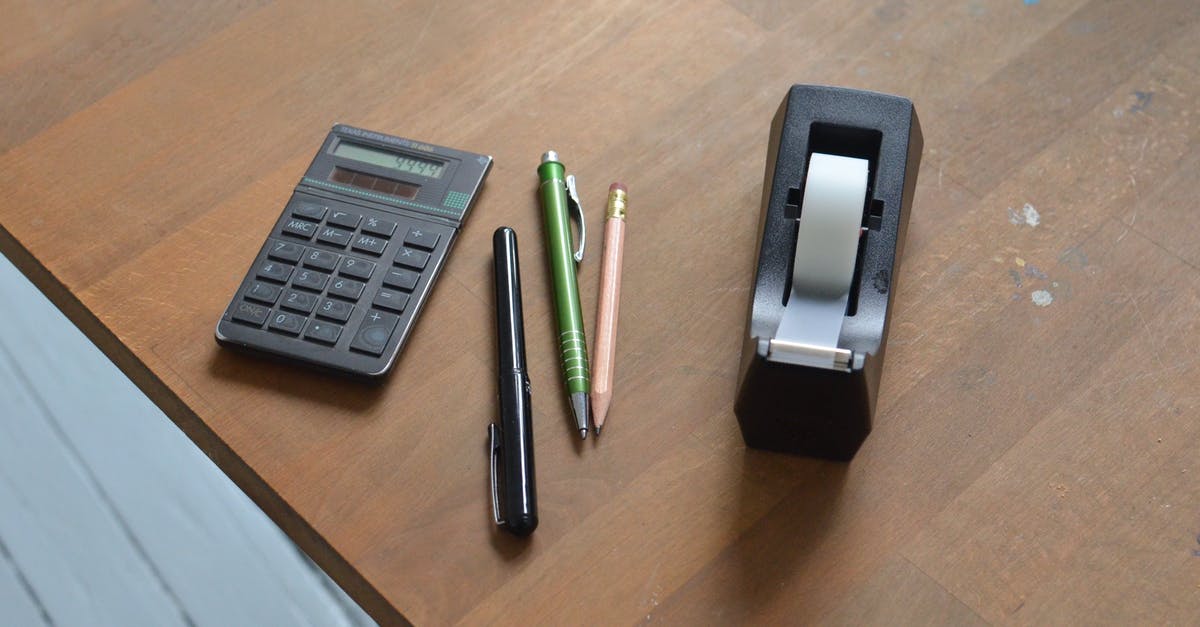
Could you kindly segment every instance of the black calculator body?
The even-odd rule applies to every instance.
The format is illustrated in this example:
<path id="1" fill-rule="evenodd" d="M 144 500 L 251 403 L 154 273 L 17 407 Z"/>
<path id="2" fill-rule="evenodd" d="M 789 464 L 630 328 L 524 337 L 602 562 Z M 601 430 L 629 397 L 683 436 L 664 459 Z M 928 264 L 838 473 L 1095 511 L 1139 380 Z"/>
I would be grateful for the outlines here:
<path id="1" fill-rule="evenodd" d="M 492 157 L 413 141 L 338 124 L 331 131 L 291 197 L 218 324 L 215 337 L 223 345 L 265 353 L 275 357 L 358 376 L 378 377 L 387 373 L 405 343 L 490 168 Z"/>

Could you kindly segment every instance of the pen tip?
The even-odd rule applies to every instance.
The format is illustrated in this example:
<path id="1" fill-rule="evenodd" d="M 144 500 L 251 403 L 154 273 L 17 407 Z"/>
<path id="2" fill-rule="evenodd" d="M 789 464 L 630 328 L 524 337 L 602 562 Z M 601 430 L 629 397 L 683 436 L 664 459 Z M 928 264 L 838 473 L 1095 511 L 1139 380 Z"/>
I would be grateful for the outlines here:
<path id="1" fill-rule="evenodd" d="M 588 429 L 589 421 L 589 409 L 588 394 L 584 392 L 577 392 L 571 394 L 570 402 L 575 421 L 575 426 L 581 433 L 581 437 L 585 439 Z"/>

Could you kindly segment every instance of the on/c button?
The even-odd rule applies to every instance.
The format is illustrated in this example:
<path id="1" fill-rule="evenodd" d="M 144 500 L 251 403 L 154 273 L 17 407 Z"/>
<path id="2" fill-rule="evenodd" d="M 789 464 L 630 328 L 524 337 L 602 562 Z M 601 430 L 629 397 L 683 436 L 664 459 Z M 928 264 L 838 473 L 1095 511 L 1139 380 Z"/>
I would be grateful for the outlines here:
<path id="1" fill-rule="evenodd" d="M 350 346 L 353 349 L 372 354 L 377 356 L 382 355 L 399 320 L 399 316 L 387 312 L 371 309 L 367 313 Z"/>

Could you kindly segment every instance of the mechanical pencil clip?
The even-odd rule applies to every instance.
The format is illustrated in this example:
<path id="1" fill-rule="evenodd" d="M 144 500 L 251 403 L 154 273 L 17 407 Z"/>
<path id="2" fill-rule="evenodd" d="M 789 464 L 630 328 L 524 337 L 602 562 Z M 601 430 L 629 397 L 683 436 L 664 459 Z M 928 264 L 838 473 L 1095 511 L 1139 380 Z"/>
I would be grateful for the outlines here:
<path id="1" fill-rule="evenodd" d="M 566 175 L 565 168 L 554 151 L 548 151 L 543 155 L 537 171 L 539 178 L 539 195 L 542 206 L 552 284 L 554 291 L 560 357 L 565 385 L 576 426 L 582 438 L 586 438 L 589 422 L 590 375 L 575 264 L 582 260 L 585 236 L 582 211 L 575 188 L 575 177 Z M 574 215 L 580 226 L 580 239 L 578 249 L 571 253 L 570 215 Z"/>
<path id="2" fill-rule="evenodd" d="M 577 249 L 573 252 L 573 258 L 577 264 L 583 261 L 586 238 L 586 224 L 583 214 L 581 205 L 576 187 L 576 180 L 574 175 L 567 175 L 565 178 L 565 184 L 567 191 L 567 202 L 571 217 L 576 223 L 579 229 L 579 241 Z"/>
<path id="3" fill-rule="evenodd" d="M 501 227 L 495 231 L 493 239 L 498 349 L 498 365 L 500 412 L 499 424 L 489 424 L 491 485 L 494 523 L 507 531 L 520 536 L 531 534 L 538 525 L 533 446 L 531 390 L 527 373 L 517 244 L 515 232 L 510 227 Z"/>

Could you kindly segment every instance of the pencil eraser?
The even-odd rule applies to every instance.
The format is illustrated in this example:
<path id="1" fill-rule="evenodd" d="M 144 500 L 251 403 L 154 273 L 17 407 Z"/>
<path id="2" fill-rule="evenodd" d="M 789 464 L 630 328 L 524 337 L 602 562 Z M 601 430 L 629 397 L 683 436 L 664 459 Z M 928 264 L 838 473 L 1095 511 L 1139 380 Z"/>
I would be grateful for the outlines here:
<path id="1" fill-rule="evenodd" d="M 628 193 L 625 185 L 619 182 L 615 182 L 610 185 L 609 192 L 611 193 L 618 190 L 625 193 Z"/>

